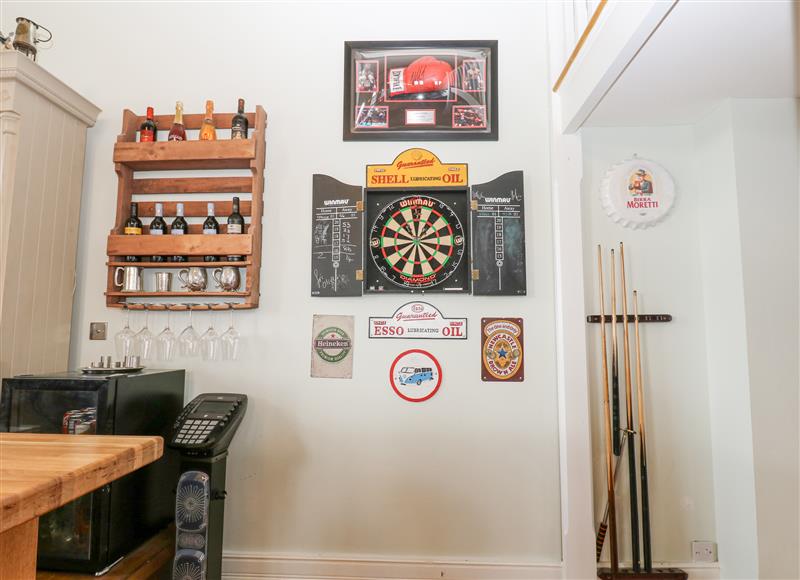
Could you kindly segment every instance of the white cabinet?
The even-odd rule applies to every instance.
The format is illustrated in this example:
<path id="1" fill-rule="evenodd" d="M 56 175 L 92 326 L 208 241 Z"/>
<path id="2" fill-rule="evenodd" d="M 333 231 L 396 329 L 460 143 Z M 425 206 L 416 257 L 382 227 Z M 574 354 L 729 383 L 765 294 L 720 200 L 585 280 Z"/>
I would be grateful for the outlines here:
<path id="1" fill-rule="evenodd" d="M 37 373 L 67 369 L 80 207 L 87 128 L 92 126 L 101 110 L 35 63 L 15 51 L 0 51 L 0 241 L 0 378 L 22 373 Z"/>

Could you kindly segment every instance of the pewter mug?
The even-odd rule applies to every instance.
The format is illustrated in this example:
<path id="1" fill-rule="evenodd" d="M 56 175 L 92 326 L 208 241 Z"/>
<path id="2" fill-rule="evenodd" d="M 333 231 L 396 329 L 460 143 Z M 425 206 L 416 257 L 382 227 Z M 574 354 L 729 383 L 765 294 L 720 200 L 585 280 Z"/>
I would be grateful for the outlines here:
<path id="1" fill-rule="evenodd" d="M 136 266 L 127 266 L 125 267 L 116 267 L 114 275 L 114 284 L 121 287 L 122 292 L 142 292 L 142 281 L 141 268 Z M 119 274 L 123 275 L 121 281 Z"/>
<path id="2" fill-rule="evenodd" d="M 205 289 L 207 285 L 207 276 L 204 268 L 198 267 L 191 267 L 188 269 L 179 270 L 178 277 L 183 284 L 183 288 L 187 288 L 191 291 L 201 291 Z"/>
<path id="3" fill-rule="evenodd" d="M 172 283 L 172 273 L 168 272 L 159 272 L 155 274 L 156 288 L 156 292 L 170 292 Z"/>
<path id="4" fill-rule="evenodd" d="M 213 277 L 218 287 L 225 291 L 235 291 L 239 288 L 240 282 L 239 268 L 228 266 L 222 268 L 218 268 L 213 271 Z"/>

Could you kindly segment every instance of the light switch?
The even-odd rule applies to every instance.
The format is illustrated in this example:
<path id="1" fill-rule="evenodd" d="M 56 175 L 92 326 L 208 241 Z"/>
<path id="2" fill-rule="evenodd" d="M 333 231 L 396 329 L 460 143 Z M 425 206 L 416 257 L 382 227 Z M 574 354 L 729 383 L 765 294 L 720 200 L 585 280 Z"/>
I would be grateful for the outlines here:
<path id="1" fill-rule="evenodd" d="M 90 340 L 106 340 L 107 336 L 107 322 L 90 322 Z"/>

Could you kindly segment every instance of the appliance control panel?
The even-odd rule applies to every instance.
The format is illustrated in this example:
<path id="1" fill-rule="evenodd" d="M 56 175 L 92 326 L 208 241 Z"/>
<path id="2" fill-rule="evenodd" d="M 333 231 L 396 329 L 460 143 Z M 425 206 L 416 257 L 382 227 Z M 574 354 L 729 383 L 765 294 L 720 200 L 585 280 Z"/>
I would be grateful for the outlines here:
<path id="1" fill-rule="evenodd" d="M 206 393 L 198 396 L 187 404 L 174 424 L 172 433 L 169 439 L 168 446 L 188 455 L 212 456 L 226 451 L 235 433 L 245 414 L 248 396 L 240 394 Z"/>

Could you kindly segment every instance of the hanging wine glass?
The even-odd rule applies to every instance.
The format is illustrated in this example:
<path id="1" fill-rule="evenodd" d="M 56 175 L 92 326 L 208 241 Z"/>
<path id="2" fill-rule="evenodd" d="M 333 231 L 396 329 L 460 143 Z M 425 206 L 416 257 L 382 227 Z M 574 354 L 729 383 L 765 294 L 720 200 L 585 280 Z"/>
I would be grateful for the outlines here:
<path id="1" fill-rule="evenodd" d="M 192 357 L 197 356 L 199 347 L 199 336 L 193 325 L 193 304 L 187 304 L 189 315 L 189 322 L 187 327 L 183 330 L 178 338 L 179 349 L 182 356 L 187 357 Z"/>
<path id="2" fill-rule="evenodd" d="M 143 304 L 145 316 L 144 325 L 134 336 L 134 354 L 138 355 L 142 361 L 149 360 L 153 352 L 154 337 L 152 332 L 148 328 L 149 309 L 150 305 L 148 304 Z"/>
<path id="3" fill-rule="evenodd" d="M 200 350 L 203 360 L 210 361 L 218 360 L 220 357 L 221 346 L 219 333 L 215 329 L 213 325 L 213 308 L 212 310 L 209 327 L 201 337 L 200 340 Z M 213 304 L 209 304 L 209 308 L 213 307 Z"/>
<path id="4" fill-rule="evenodd" d="M 156 347 L 158 359 L 162 361 L 169 361 L 173 360 L 178 342 L 176 335 L 171 329 L 170 321 L 171 313 L 170 307 L 175 305 L 166 304 L 167 321 L 165 327 L 156 338 Z"/>
<path id="5" fill-rule="evenodd" d="M 238 359 L 240 340 L 240 333 L 234 328 L 233 317 L 233 307 L 234 303 L 228 303 L 229 309 L 229 327 L 223 334 L 220 339 L 222 347 L 222 356 L 223 360 L 234 361 Z"/>
<path id="6" fill-rule="evenodd" d="M 124 328 L 117 332 L 114 337 L 116 354 L 118 360 L 122 360 L 133 353 L 133 338 L 135 334 L 130 327 L 130 310 L 128 307 L 127 303 L 123 303 L 125 311 L 125 324 Z"/>

